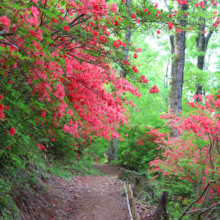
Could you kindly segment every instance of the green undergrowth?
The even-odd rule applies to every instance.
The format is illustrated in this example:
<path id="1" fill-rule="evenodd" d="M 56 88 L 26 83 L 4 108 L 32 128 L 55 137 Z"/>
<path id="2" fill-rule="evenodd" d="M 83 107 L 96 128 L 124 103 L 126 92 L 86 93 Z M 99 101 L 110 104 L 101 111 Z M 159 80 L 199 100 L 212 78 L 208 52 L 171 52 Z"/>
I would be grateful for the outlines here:
<path id="1" fill-rule="evenodd" d="M 154 189 L 155 194 L 155 198 L 150 200 L 150 204 L 152 204 L 156 206 L 159 204 L 159 201 L 163 192 L 166 191 L 168 192 L 168 200 L 166 208 L 170 218 L 170 220 L 175 220 L 179 218 L 184 210 L 187 208 L 190 203 L 194 201 L 196 191 L 195 186 L 189 185 L 189 183 L 185 180 L 181 180 L 177 177 L 176 176 L 172 176 L 172 177 L 161 174 L 159 175 L 152 172 L 153 173 L 149 173 L 149 179 Z M 196 219 L 196 217 L 192 215 L 190 219 Z M 186 215 L 181 219 L 187 219 Z"/>
<path id="2" fill-rule="evenodd" d="M 47 181 L 55 177 L 59 177 L 63 179 L 69 180 L 73 177 L 78 176 L 99 176 L 104 175 L 92 166 L 92 161 L 83 159 L 78 160 L 73 157 L 68 159 L 58 159 L 53 156 L 49 155 L 45 156 L 41 151 L 37 156 L 36 154 L 32 157 L 19 157 L 19 156 L 12 158 L 13 156 L 8 155 L 10 159 L 1 164 L 0 173 L 0 220 L 7 220 L 11 219 L 15 220 L 20 219 L 25 219 L 25 216 L 21 216 L 21 209 L 23 209 L 22 204 L 29 204 L 30 200 L 34 202 L 34 199 L 38 193 L 43 194 L 47 194 L 46 190 L 43 183 L 47 184 Z"/>
<path id="3" fill-rule="evenodd" d="M 70 163 L 63 163 L 60 161 L 58 161 L 54 163 L 49 167 L 47 167 L 47 173 L 48 171 L 51 175 L 55 175 L 64 178 L 68 179 L 74 176 L 100 176 L 104 175 L 104 174 L 94 168 L 91 161 L 84 160 L 81 160 L 77 161 L 73 161 Z"/>

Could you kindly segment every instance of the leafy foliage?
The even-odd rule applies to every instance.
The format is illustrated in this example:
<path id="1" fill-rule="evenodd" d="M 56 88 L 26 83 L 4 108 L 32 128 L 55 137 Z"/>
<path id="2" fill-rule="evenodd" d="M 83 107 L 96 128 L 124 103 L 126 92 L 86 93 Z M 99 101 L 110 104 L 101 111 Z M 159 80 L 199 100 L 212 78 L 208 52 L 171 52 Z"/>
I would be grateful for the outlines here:
<path id="1" fill-rule="evenodd" d="M 150 130 L 149 128 L 145 130 L 146 129 L 142 129 L 138 126 L 134 127 L 128 128 L 123 133 L 127 132 L 124 137 L 124 141 L 119 143 L 118 158 L 119 162 L 121 165 L 133 170 L 140 171 L 144 171 L 148 168 L 147 164 L 159 155 L 162 151 L 157 149 L 157 144 L 153 142 L 157 137 L 153 134 L 150 132 L 146 132 L 146 130 Z"/>

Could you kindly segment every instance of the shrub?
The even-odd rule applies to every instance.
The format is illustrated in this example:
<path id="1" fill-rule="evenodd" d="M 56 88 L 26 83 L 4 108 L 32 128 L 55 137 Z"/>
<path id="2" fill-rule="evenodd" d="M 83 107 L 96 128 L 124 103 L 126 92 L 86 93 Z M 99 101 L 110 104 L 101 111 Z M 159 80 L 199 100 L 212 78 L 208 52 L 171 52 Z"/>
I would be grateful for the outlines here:
<path id="1" fill-rule="evenodd" d="M 146 171 L 146 169 L 150 168 L 148 164 L 151 161 L 156 157 L 162 153 L 162 149 L 158 149 L 158 144 L 153 141 L 157 138 L 157 135 L 151 133 L 150 128 L 146 127 L 148 128 L 143 129 L 139 126 L 134 126 L 129 129 L 126 130 L 127 133 L 124 136 L 125 141 L 120 141 L 119 146 L 118 155 L 118 159 L 121 165 L 122 165 L 130 169 L 132 169 L 138 171 Z"/>

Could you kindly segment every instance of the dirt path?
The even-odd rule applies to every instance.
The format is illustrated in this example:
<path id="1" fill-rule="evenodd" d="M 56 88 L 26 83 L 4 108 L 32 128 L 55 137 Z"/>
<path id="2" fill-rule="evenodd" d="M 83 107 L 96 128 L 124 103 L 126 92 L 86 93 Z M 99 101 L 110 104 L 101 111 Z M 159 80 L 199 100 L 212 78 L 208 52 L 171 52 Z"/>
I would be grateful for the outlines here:
<path id="1" fill-rule="evenodd" d="M 82 220 L 126 220 L 124 219 L 130 220 L 126 197 L 123 196 L 123 189 L 124 185 L 122 181 L 118 180 L 117 177 L 119 173 L 119 168 L 109 165 L 103 164 L 93 166 L 107 176 L 93 177 L 76 177 L 70 181 L 60 180 L 58 189 L 60 193 L 58 196 L 62 198 L 59 205 L 63 207 L 64 213 L 59 213 L 60 218 L 54 218 L 57 219 Z"/>
<path id="2" fill-rule="evenodd" d="M 98 169 L 100 172 L 105 174 L 105 176 L 87 177 L 76 176 L 69 180 L 65 180 L 59 177 L 52 177 L 39 181 L 37 185 L 33 186 L 33 191 L 27 190 L 21 187 L 20 193 L 23 197 L 16 197 L 15 199 L 19 209 L 20 209 L 21 220 L 130 220 L 126 197 L 123 194 L 124 183 L 117 179 L 120 171 L 118 167 L 104 164 L 94 165 L 94 168 Z M 135 200 L 136 206 L 141 220 L 152 220 L 152 215 L 155 208 L 148 205 L 145 201 Z"/>
<path id="3" fill-rule="evenodd" d="M 95 220 L 120 220 L 129 219 L 129 214 L 126 199 L 122 194 L 123 192 L 123 182 L 117 180 L 117 175 L 118 177 L 119 172 L 118 168 L 108 165 L 102 164 L 104 165 L 96 165 L 95 168 L 108 176 L 98 177 L 99 178 L 94 177 L 89 180 L 83 179 L 86 186 L 84 190 L 85 197 L 79 201 L 79 206 L 83 205 L 83 208 L 79 214 L 81 218 L 78 219 Z"/>

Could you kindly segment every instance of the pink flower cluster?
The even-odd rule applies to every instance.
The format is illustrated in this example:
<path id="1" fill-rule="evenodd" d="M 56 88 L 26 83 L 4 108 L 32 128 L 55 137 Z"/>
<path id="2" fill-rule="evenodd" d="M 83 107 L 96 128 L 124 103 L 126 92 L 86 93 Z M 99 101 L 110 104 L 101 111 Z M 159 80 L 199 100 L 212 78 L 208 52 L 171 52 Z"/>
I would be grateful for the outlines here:
<path id="1" fill-rule="evenodd" d="M 154 93 L 159 93 L 159 90 L 155 84 L 152 88 L 151 86 L 149 93 L 153 94 Z"/>

